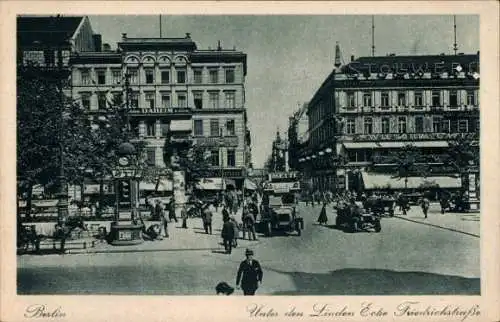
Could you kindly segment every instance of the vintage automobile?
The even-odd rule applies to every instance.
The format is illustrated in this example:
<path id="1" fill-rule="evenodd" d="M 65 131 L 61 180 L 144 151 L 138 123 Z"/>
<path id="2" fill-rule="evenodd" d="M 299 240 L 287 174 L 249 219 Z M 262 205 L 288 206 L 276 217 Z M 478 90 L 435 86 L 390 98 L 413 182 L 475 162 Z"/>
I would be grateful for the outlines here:
<path id="1" fill-rule="evenodd" d="M 345 203 L 337 206 L 337 214 L 335 222 L 337 228 L 343 229 L 344 231 L 353 233 L 360 231 L 371 231 L 380 232 L 381 230 L 380 216 L 376 213 L 365 212 L 362 206 L 358 204 L 351 203 L 351 204 Z"/>
<path id="2" fill-rule="evenodd" d="M 294 193 L 271 193 L 264 198 L 263 205 L 263 211 L 261 214 L 259 224 L 267 236 L 271 236 L 275 230 L 290 232 L 296 231 L 299 237 L 304 227 L 303 219 L 299 214 L 297 207 L 297 201 Z"/>
<path id="3" fill-rule="evenodd" d="M 367 198 L 363 205 L 364 209 L 368 212 L 374 213 L 380 216 L 394 216 L 395 204 L 395 199 L 391 197 L 384 197 L 386 196 L 378 197 L 372 196 Z"/>

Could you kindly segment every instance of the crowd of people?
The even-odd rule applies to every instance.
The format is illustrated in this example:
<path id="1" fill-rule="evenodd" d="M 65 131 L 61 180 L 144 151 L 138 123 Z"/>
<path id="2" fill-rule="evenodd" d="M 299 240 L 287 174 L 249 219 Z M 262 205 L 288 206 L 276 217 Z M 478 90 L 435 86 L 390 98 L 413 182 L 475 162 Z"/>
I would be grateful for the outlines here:
<path id="1" fill-rule="evenodd" d="M 467 210 L 466 200 L 467 198 L 466 192 L 459 192 L 451 193 L 444 190 L 434 193 L 427 191 L 420 193 L 414 193 L 410 199 L 410 194 L 399 191 L 381 191 L 357 192 L 344 190 L 339 192 L 334 193 L 328 190 L 324 191 L 315 190 L 306 192 L 302 197 L 306 204 L 313 207 L 317 206 L 321 206 L 320 213 L 317 222 L 321 224 L 326 224 L 328 220 L 326 213 L 326 207 L 332 205 L 334 209 L 342 209 L 355 205 L 359 208 L 381 215 L 388 214 L 393 216 L 395 209 L 399 209 L 402 215 L 407 215 L 411 203 L 421 208 L 424 218 L 428 218 L 428 214 L 432 198 L 436 199 L 440 205 L 442 215 L 447 211 L 463 211 Z"/>
<path id="2" fill-rule="evenodd" d="M 175 201 L 172 197 L 169 202 L 165 203 L 161 199 L 156 199 L 153 204 L 149 204 L 151 221 L 160 222 L 159 224 L 153 224 L 147 227 L 142 216 L 139 212 L 134 216 L 134 222 L 138 224 L 142 225 L 142 230 L 143 238 L 149 240 L 161 240 L 165 238 L 170 238 L 169 227 L 169 223 L 178 222 L 178 213 L 182 222 L 181 228 L 188 229 L 188 221 L 192 212 L 199 215 L 192 215 L 201 219 L 205 233 L 211 235 L 213 234 L 213 220 L 216 213 L 220 213 L 222 216 L 221 236 L 226 254 L 231 254 L 233 248 L 238 246 L 238 238 L 245 239 L 247 234 L 249 240 L 257 241 L 255 228 L 256 218 L 260 196 L 258 192 L 248 193 L 245 199 L 236 190 L 232 190 L 218 194 L 217 199 L 210 201 L 202 201 L 198 198 L 193 198 L 188 204 L 184 204 L 176 207 Z M 240 221 L 236 219 L 238 214 L 241 214 Z"/>

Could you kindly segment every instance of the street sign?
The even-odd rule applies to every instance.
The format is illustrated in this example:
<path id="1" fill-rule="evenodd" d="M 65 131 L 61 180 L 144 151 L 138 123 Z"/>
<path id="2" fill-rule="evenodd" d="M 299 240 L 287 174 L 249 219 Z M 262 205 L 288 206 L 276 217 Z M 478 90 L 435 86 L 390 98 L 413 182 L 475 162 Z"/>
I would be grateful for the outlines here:
<path id="1" fill-rule="evenodd" d="M 130 180 L 126 179 L 124 180 L 120 180 L 119 183 L 119 202 L 121 207 L 126 208 L 130 208 L 131 206 L 131 189 Z"/>

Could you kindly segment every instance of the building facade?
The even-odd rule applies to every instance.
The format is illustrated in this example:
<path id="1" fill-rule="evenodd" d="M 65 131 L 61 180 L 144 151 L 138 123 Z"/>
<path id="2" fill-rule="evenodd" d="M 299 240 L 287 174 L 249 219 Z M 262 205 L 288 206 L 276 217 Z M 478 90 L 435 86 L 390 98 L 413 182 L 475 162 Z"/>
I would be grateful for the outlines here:
<path id="1" fill-rule="evenodd" d="M 189 34 L 181 38 L 131 38 L 123 33 L 122 40 L 117 45 L 117 50 L 111 51 L 109 45 L 102 46 L 102 50 L 72 56 L 72 94 L 91 114 L 96 116 L 113 102 L 120 101 L 127 104 L 130 125 L 137 137 L 147 143 L 146 152 L 147 161 L 151 166 L 164 167 L 163 150 L 167 134 L 193 138 L 196 145 L 203 147 L 209 154 L 211 176 L 235 179 L 238 183 L 243 182 L 244 170 L 250 163 L 250 145 L 245 104 L 246 53 L 230 49 L 199 50 Z"/>
<path id="2" fill-rule="evenodd" d="M 460 137 L 466 137 L 478 141 L 480 128 L 479 107 L 479 53 L 471 55 L 398 56 L 392 55 L 380 57 L 362 57 L 334 70 L 326 79 L 310 101 L 307 111 L 310 137 L 308 144 L 299 152 L 298 161 L 304 174 L 311 179 L 314 189 L 336 189 L 359 190 L 372 188 L 375 181 L 383 182 L 380 186 L 401 188 L 401 184 L 389 177 L 373 179 L 377 172 L 391 166 L 377 161 L 411 143 L 425 155 L 434 155 L 437 159 L 446 152 L 450 142 Z M 438 161 L 432 165 L 432 177 L 427 178 L 444 188 L 458 188 L 456 180 L 446 179 L 453 171 Z M 470 185 L 478 187 L 479 174 Z"/>

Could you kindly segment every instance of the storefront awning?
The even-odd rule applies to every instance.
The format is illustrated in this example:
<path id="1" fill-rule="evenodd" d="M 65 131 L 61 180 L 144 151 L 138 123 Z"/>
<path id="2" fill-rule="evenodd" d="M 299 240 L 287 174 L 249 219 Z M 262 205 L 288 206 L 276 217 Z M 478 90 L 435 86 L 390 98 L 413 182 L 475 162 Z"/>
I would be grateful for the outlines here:
<path id="1" fill-rule="evenodd" d="M 251 180 L 249 179 L 245 179 L 244 184 L 244 188 L 247 190 L 256 190 L 257 188 L 257 184 Z"/>
<path id="2" fill-rule="evenodd" d="M 380 146 L 374 142 L 345 142 L 343 144 L 346 149 L 351 149 L 376 148 Z"/>
<path id="3" fill-rule="evenodd" d="M 428 148 L 437 147 L 448 147 L 448 143 L 445 141 L 414 141 L 408 142 L 401 141 L 397 142 L 379 142 L 377 146 L 381 148 L 401 148 L 408 145 L 412 145 L 418 147 L 430 147 Z"/>
<path id="4" fill-rule="evenodd" d="M 405 178 L 394 178 L 393 176 L 386 174 L 379 174 L 362 172 L 362 176 L 365 189 L 369 190 L 376 189 L 405 189 Z M 432 177 L 408 177 L 407 188 L 414 189 L 430 187 L 451 188 L 461 188 L 461 182 L 460 178 L 456 178 L 444 176 L 434 176 Z"/>
<path id="5" fill-rule="evenodd" d="M 196 189 L 201 190 L 223 190 L 230 186 L 236 187 L 235 181 L 231 179 L 213 178 L 202 178 L 195 186 Z"/>
<path id="6" fill-rule="evenodd" d="M 190 120 L 172 120 L 170 124 L 170 131 L 177 132 L 182 132 L 191 131 L 192 127 L 192 121 Z"/>
<path id="7" fill-rule="evenodd" d="M 173 191 L 173 186 L 172 181 L 171 181 L 167 179 L 161 179 L 158 185 L 158 190 L 156 191 Z M 141 181 L 139 185 L 139 189 L 145 191 L 155 191 L 156 185 L 156 183 L 153 183 Z"/>

